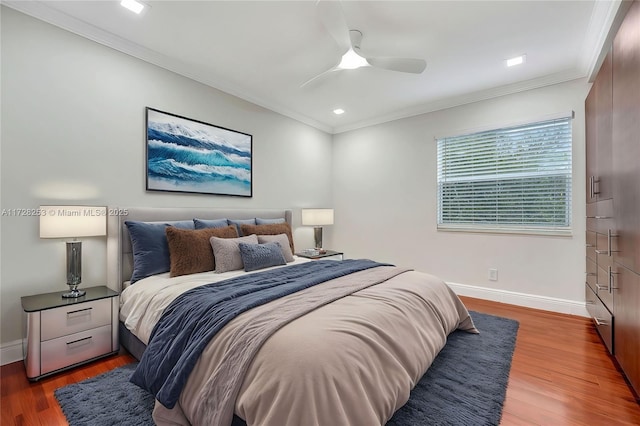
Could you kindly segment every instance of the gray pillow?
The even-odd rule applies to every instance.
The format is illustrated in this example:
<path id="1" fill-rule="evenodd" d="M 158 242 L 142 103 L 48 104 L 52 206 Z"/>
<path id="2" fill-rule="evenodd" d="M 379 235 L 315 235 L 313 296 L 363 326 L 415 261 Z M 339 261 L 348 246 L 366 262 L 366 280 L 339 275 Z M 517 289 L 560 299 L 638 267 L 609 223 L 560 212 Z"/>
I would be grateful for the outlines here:
<path id="1" fill-rule="evenodd" d="M 141 279 L 150 276 L 170 271 L 170 255 L 169 248 L 165 232 L 165 227 L 172 226 L 183 229 L 194 229 L 193 221 L 146 222 L 136 221 L 125 221 L 131 241 L 133 254 L 133 272 L 130 280 L 132 284 Z"/>
<path id="2" fill-rule="evenodd" d="M 222 219 L 210 220 L 203 219 L 193 218 L 195 229 L 216 228 L 222 228 L 230 225 L 228 223 L 226 218 Z"/>
<path id="3" fill-rule="evenodd" d="M 250 219 L 227 219 L 228 226 L 229 225 L 234 225 L 237 227 L 237 231 L 239 236 L 243 236 L 242 230 L 241 229 L 241 225 L 256 225 L 256 220 L 257 219 L 254 218 Z"/>
<path id="4" fill-rule="evenodd" d="M 279 243 L 284 257 L 286 262 L 290 262 L 294 261 L 294 257 L 289 244 L 289 240 L 287 234 L 280 234 L 276 235 L 258 235 L 258 243 L 262 244 L 275 241 Z"/>
<path id="5" fill-rule="evenodd" d="M 286 264 L 282 251 L 280 243 L 275 241 L 262 244 L 248 244 L 243 242 L 239 243 L 239 249 L 246 272 L 253 271 L 273 266 L 282 265 Z"/>
<path id="6" fill-rule="evenodd" d="M 250 243 L 257 244 L 258 240 L 256 235 L 248 235 L 248 236 L 236 238 L 228 238 L 210 237 L 210 243 L 213 250 L 215 261 L 215 273 L 221 273 L 234 270 L 244 269 L 244 265 L 242 259 L 239 248 L 239 243 Z"/>
<path id="7" fill-rule="evenodd" d="M 280 224 L 285 223 L 285 218 L 268 219 L 260 218 L 255 218 L 255 224 L 257 225 L 270 224 Z"/>

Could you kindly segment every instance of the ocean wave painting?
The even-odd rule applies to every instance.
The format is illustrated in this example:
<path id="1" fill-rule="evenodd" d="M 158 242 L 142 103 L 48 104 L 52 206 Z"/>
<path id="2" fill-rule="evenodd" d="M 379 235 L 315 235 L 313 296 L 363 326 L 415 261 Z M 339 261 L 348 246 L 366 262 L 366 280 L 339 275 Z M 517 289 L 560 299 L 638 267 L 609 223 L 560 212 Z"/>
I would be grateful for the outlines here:
<path id="1" fill-rule="evenodd" d="M 146 139 L 147 165 L 147 190 L 189 192 L 252 197 L 252 135 L 235 131 L 153 109 L 147 107 L 147 135 Z"/>

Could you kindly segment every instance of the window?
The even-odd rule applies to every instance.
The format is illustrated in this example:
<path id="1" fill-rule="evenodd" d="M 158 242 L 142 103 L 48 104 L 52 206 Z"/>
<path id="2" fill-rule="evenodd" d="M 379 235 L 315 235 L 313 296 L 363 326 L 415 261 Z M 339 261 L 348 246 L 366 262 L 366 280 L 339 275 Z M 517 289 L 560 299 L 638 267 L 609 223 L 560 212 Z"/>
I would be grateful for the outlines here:
<path id="1" fill-rule="evenodd" d="M 551 120 L 457 136 L 437 139 L 438 229 L 504 232 L 570 234 L 571 217 L 572 157 L 571 117 Z"/>

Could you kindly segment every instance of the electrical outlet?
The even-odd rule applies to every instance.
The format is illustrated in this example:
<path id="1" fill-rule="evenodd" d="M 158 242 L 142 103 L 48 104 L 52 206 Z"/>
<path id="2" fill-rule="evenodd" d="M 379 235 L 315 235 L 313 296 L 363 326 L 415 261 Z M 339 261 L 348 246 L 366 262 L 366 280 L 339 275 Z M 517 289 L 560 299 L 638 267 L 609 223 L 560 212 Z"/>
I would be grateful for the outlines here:
<path id="1" fill-rule="evenodd" d="M 491 281 L 497 281 L 498 279 L 498 270 L 495 268 L 490 268 L 488 272 L 488 279 Z"/>

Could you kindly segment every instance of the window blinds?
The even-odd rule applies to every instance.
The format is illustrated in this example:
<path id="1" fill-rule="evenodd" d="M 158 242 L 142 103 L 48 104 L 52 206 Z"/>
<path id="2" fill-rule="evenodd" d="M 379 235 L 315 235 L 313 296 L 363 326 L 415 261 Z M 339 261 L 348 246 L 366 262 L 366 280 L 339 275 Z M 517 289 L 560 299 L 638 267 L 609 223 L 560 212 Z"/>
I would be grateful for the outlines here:
<path id="1" fill-rule="evenodd" d="M 551 231 L 570 232 L 571 219 L 572 149 L 571 117 L 557 119 L 451 137 L 437 139 L 438 223 L 438 229 L 462 229 L 547 232 Z"/>

